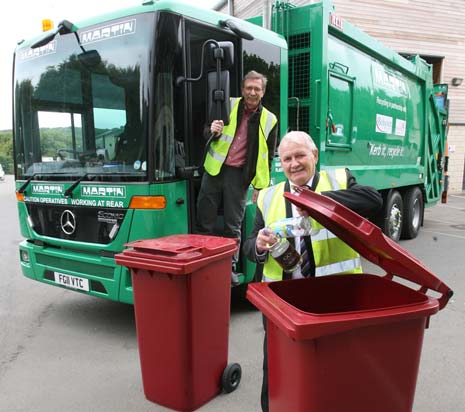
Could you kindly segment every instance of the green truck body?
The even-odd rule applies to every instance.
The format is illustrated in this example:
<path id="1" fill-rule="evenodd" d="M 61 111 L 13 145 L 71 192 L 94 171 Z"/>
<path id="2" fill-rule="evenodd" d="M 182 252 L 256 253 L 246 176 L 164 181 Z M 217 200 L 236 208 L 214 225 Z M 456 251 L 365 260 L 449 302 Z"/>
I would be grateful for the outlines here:
<path id="1" fill-rule="evenodd" d="M 19 245 L 23 275 L 42 282 L 117 301 L 132 303 L 132 279 L 127 269 L 115 264 L 113 256 L 132 240 L 195 232 L 196 199 L 200 184 L 204 147 L 203 130 L 208 121 L 210 80 L 216 77 L 210 51 L 218 45 L 230 44 L 233 58 L 221 69 L 229 75 L 228 95 L 240 96 L 240 80 L 251 69 L 264 73 L 270 79 L 263 104 L 279 116 L 280 137 L 288 130 L 309 131 L 319 149 L 319 169 L 349 167 L 361 183 L 375 186 L 383 195 L 386 207 L 377 219 L 382 229 L 394 239 L 415 237 L 421 225 L 424 207 L 441 200 L 444 183 L 444 157 L 447 123 L 447 86 L 432 84 L 432 68 L 417 56 L 408 61 L 338 17 L 329 1 L 298 8 L 278 1 L 274 6 L 271 31 L 261 27 L 261 16 L 246 21 L 173 1 L 160 0 L 77 23 L 62 22 L 56 30 L 20 44 L 15 51 L 13 82 L 15 175 L 21 233 L 25 240 Z M 256 278 L 256 265 L 240 256 L 241 283 L 245 284 Z M 243 229 L 244 237 L 251 231 L 256 207 L 249 199 Z M 285 178 L 277 156 L 272 165 L 272 179 L 275 183 Z M 237 28 L 254 37 L 247 41 Z M 221 212 L 217 223 L 221 235 Z"/>
<path id="2" fill-rule="evenodd" d="M 337 16 L 331 4 L 326 2 L 300 7 L 293 7 L 283 1 L 275 5 L 273 29 L 285 36 L 289 46 L 289 128 L 306 130 L 316 140 L 320 155 L 319 168 L 349 167 L 360 183 L 374 186 L 384 195 L 385 213 L 377 220 L 385 233 L 395 239 L 416 237 L 423 215 L 423 206 L 437 203 L 442 198 L 444 173 L 443 168 L 447 123 L 447 112 L 441 103 L 447 98 L 447 85 L 432 85 L 432 67 L 416 55 L 409 61 Z"/>

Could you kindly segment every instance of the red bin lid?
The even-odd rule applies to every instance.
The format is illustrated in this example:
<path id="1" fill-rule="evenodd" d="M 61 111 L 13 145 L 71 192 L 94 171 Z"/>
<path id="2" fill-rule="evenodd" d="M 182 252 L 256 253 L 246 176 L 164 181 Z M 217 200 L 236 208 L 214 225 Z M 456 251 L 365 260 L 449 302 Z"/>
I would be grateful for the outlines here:
<path id="1" fill-rule="evenodd" d="M 435 291 L 443 295 L 438 299 L 440 308 L 444 307 L 452 294 L 452 290 L 439 279 L 422 263 L 399 245 L 382 233 L 381 229 L 369 221 L 331 198 L 319 194 L 304 188 L 299 194 L 284 193 L 284 196 L 296 205 L 308 212 L 308 214 L 358 252 L 361 256 L 384 269 L 389 276 L 396 276 L 417 284 L 421 286 L 420 291 L 425 294 L 429 290 Z"/>
<path id="2" fill-rule="evenodd" d="M 139 240 L 125 244 L 131 248 L 115 256 L 116 263 L 129 267 L 160 271 L 172 274 L 184 274 L 189 273 L 212 262 L 228 256 L 232 256 L 237 251 L 237 244 L 234 239 L 221 237 L 190 234 L 180 234 L 158 238 Z"/>

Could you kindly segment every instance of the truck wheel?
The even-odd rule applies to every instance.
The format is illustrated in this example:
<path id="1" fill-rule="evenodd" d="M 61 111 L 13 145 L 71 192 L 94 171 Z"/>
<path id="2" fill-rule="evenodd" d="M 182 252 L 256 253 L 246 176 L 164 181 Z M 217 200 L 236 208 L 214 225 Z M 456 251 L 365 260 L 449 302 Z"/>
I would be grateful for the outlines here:
<path id="1" fill-rule="evenodd" d="M 384 221 L 381 228 L 386 235 L 394 241 L 399 241 L 402 229 L 403 213 L 403 203 L 401 195 L 398 191 L 394 190 L 388 196 L 385 207 Z"/>
<path id="2" fill-rule="evenodd" d="M 222 376 L 222 387 L 225 393 L 230 393 L 237 389 L 239 385 L 241 378 L 242 372 L 241 367 L 238 363 L 228 364 L 225 369 Z"/>
<path id="3" fill-rule="evenodd" d="M 404 199 L 404 221 L 402 227 L 402 239 L 411 239 L 416 238 L 418 234 L 422 223 L 424 208 L 423 196 L 421 191 L 418 187 L 414 187 L 405 192 Z"/>

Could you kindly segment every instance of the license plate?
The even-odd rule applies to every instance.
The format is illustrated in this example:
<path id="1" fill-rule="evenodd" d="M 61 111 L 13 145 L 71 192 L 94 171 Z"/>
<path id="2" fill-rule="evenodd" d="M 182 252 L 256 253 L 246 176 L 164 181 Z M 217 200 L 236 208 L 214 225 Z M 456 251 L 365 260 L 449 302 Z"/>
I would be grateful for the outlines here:
<path id="1" fill-rule="evenodd" d="M 86 279 L 70 275 L 57 272 L 54 273 L 55 282 L 66 287 L 85 291 L 89 292 L 89 283 L 88 279 Z"/>

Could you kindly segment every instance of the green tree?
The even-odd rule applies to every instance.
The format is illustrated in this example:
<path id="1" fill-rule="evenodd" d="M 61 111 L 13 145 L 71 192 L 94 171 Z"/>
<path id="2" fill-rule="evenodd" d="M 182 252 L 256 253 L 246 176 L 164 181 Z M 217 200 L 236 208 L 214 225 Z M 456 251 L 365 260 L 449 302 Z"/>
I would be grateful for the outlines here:
<path id="1" fill-rule="evenodd" d="M 6 173 L 10 174 L 13 173 L 13 149 L 12 130 L 8 131 L 0 131 L 0 163 L 3 167 Z"/>

